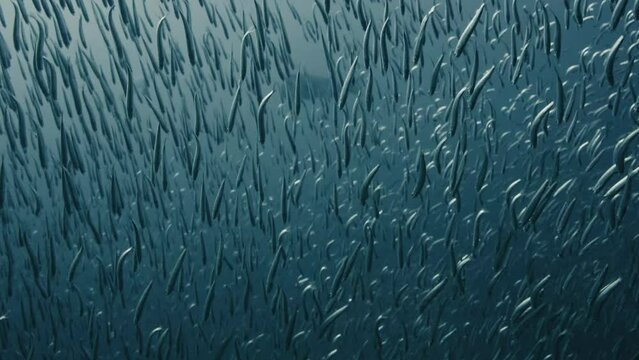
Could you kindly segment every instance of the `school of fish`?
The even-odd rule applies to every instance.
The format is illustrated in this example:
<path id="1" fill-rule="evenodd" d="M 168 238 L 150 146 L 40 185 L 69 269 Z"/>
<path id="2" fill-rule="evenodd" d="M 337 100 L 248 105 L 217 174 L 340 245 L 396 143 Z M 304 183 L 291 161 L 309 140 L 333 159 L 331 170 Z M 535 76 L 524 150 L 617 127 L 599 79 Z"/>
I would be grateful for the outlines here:
<path id="1" fill-rule="evenodd" d="M 639 63 L 639 0 L 9 0 L 0 2 L 0 359 L 639 359 Z"/>

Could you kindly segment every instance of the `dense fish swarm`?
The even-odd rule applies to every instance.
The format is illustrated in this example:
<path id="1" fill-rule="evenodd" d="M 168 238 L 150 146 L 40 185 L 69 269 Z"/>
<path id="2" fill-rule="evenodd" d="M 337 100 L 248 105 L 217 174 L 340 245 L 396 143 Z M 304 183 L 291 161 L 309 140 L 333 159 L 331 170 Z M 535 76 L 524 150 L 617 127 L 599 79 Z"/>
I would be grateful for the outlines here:
<path id="1" fill-rule="evenodd" d="M 639 69 L 639 0 L 14 0 L 0 3 L 0 359 L 639 359 Z"/>

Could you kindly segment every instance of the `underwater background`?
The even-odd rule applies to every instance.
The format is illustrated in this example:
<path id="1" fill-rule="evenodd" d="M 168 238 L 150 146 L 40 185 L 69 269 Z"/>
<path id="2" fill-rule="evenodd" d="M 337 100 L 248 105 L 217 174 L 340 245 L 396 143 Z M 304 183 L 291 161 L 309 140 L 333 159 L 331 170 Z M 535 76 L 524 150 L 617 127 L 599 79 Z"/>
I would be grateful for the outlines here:
<path id="1" fill-rule="evenodd" d="M 639 102 L 638 93 L 639 0 L 18 0 L 0 2 L 0 359 L 639 359 Z"/>

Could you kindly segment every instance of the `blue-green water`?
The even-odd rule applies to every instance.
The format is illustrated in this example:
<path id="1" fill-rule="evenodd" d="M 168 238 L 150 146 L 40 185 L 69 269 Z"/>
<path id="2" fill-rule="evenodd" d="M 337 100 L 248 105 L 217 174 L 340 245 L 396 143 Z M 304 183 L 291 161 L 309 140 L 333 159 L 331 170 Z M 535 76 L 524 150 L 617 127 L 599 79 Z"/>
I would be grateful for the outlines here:
<path id="1" fill-rule="evenodd" d="M 639 194 L 637 190 L 639 123 L 636 53 L 639 42 L 639 1 L 425 0 L 258 0 L 133 0 L 20 0 L 0 5 L 0 359 L 636 359 L 639 355 Z"/>

